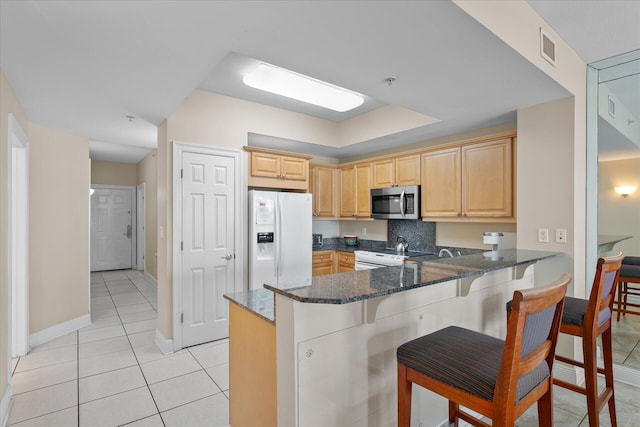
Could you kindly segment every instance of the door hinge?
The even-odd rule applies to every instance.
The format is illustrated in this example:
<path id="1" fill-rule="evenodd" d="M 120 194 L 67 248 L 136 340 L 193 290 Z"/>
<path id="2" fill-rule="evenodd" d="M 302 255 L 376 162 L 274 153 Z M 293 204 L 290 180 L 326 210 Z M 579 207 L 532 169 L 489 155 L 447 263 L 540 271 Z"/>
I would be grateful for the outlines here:
<path id="1" fill-rule="evenodd" d="M 183 251 L 183 243 L 181 240 L 181 251 Z"/>
<path id="2" fill-rule="evenodd" d="M 185 314 L 181 313 L 180 321 L 182 325 L 184 319 L 184 315 Z"/>
<path id="3" fill-rule="evenodd" d="M 181 180 L 183 177 L 183 169 L 181 169 L 180 174 Z"/>

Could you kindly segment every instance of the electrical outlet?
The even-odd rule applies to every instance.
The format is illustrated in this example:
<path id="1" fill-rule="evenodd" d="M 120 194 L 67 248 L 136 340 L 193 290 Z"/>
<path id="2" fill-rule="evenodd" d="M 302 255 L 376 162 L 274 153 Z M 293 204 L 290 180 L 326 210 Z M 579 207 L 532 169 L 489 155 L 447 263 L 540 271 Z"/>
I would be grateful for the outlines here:
<path id="1" fill-rule="evenodd" d="M 538 231 L 538 242 L 544 243 L 548 243 L 549 241 L 549 229 L 547 228 L 539 228 Z"/>
<path id="2" fill-rule="evenodd" d="M 367 231 L 366 227 L 362 227 L 361 231 L 361 235 L 364 236 L 366 236 L 367 232 Z"/>
<path id="3" fill-rule="evenodd" d="M 555 237 L 556 243 L 567 243 L 567 230 L 565 229 L 556 229 L 555 232 L 556 232 L 556 236 Z"/>

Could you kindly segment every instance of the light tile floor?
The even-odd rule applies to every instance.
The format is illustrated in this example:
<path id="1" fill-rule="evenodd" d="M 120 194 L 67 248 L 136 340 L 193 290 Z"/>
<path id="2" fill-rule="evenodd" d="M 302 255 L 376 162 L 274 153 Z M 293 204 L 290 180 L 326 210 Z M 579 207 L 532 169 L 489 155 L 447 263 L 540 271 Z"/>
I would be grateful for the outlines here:
<path id="1" fill-rule="evenodd" d="M 637 369 L 640 369 L 640 316 L 631 314 L 621 315 L 619 321 L 617 321 L 617 313 L 614 313 L 614 319 L 612 320 L 613 352 L 613 358 L 615 363 Z M 629 302 L 633 302 L 640 303 L 640 298 L 629 296 Z M 640 420 L 637 424 L 640 425 Z"/>
<path id="2" fill-rule="evenodd" d="M 26 356 L 13 360 L 13 403 L 8 424 L 13 427 L 34 426 L 171 426 L 228 426 L 228 340 L 221 340 L 185 349 L 167 356 L 163 355 L 154 343 L 157 315 L 157 290 L 139 272 L 122 270 L 91 274 L 92 325 L 37 347 Z"/>
<path id="3" fill-rule="evenodd" d="M 9 418 L 9 426 L 79 426 L 83 427 L 124 425 L 133 426 L 182 426 L 191 427 L 228 425 L 228 339 L 188 348 L 167 356 L 163 355 L 154 343 L 157 314 L 157 290 L 137 271 L 113 271 L 91 274 L 92 325 L 32 349 L 27 356 L 13 360 L 14 403 Z M 618 323 L 614 321 L 616 361 L 640 368 L 640 316 L 627 316 Z M 565 427 L 588 427 L 585 397 L 558 387 L 554 387 L 554 407 L 555 425 Z M 640 427 L 640 389 L 616 381 L 616 409 L 619 427 Z M 538 426 L 535 406 L 516 421 L 518 427 Z M 602 426 L 609 426 L 608 409 L 604 409 L 600 417 Z"/>

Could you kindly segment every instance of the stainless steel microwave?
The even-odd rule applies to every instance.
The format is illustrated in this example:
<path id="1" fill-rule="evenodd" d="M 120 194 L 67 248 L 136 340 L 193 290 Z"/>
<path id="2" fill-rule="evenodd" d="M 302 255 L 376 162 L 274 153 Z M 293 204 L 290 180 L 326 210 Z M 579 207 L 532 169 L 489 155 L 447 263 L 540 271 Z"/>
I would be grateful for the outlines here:
<path id="1" fill-rule="evenodd" d="M 379 219 L 420 219 L 420 186 L 406 186 L 404 187 L 394 187 L 371 190 L 371 217 Z"/>

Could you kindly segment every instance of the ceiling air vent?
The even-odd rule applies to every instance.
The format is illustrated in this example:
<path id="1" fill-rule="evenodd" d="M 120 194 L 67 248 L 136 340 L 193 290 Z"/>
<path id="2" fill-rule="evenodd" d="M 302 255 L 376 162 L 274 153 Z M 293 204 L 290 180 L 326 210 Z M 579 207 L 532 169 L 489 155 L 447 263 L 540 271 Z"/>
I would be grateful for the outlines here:
<path id="1" fill-rule="evenodd" d="M 546 33 L 541 27 L 540 29 L 540 53 L 542 57 L 550 63 L 555 66 L 555 43 Z"/>

